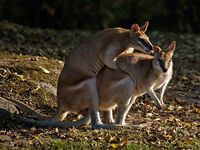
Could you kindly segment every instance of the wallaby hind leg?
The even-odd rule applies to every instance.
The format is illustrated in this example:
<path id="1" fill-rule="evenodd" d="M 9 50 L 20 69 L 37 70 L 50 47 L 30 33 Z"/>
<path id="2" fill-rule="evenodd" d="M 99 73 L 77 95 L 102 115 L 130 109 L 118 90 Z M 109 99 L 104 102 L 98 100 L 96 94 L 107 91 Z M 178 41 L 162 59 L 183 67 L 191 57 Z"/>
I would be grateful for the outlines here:
<path id="1" fill-rule="evenodd" d="M 88 83 L 89 86 L 87 87 L 87 91 L 91 93 L 88 94 L 88 100 L 89 104 L 88 104 L 90 119 L 91 117 L 91 128 L 94 129 L 109 129 L 113 127 L 117 127 L 119 125 L 109 124 L 102 124 L 99 113 L 99 98 L 97 88 L 96 82 L 96 78 L 93 78 L 89 80 Z"/>
<path id="2" fill-rule="evenodd" d="M 98 108 L 99 102 L 99 98 L 97 90 L 96 82 L 96 78 L 92 78 L 87 81 L 87 87 L 86 87 L 88 94 L 88 103 L 89 113 L 91 120 L 91 128 L 94 129 L 98 128 L 98 126 L 102 124 L 100 117 Z"/>
<path id="3" fill-rule="evenodd" d="M 67 111 L 61 108 L 58 108 L 58 111 L 55 117 L 54 118 L 55 121 L 63 121 L 66 117 L 68 113 Z"/>
<path id="4" fill-rule="evenodd" d="M 92 78 L 88 80 L 87 81 L 87 86 L 85 88 L 88 93 L 87 92 L 88 98 L 87 96 L 88 100 L 88 103 L 89 113 L 91 120 L 91 128 L 94 129 L 109 129 L 113 127 L 120 127 L 119 125 L 113 124 L 102 124 L 100 117 L 99 110 L 99 97 L 97 89 L 96 80 L 96 78 Z"/>
<path id="5" fill-rule="evenodd" d="M 103 123 L 110 124 L 115 122 L 113 118 L 113 113 L 112 109 L 108 111 L 103 111 Z"/>
<path id="6" fill-rule="evenodd" d="M 167 84 L 168 82 L 162 86 L 160 90 L 160 100 L 162 105 L 164 106 L 164 103 L 163 98 L 165 90 L 167 86 Z"/>
<path id="7" fill-rule="evenodd" d="M 129 102 L 126 106 L 124 105 L 119 106 L 118 109 L 116 121 L 116 124 L 125 125 L 125 119 L 132 105 L 135 101 L 136 97 L 132 97 L 128 100 Z"/>
<path id="8" fill-rule="evenodd" d="M 148 89 L 147 93 L 152 97 L 150 98 L 154 99 L 156 106 L 158 109 L 162 109 L 163 107 L 162 108 L 162 103 L 158 97 L 156 95 L 153 89 L 151 87 L 150 89 Z"/>

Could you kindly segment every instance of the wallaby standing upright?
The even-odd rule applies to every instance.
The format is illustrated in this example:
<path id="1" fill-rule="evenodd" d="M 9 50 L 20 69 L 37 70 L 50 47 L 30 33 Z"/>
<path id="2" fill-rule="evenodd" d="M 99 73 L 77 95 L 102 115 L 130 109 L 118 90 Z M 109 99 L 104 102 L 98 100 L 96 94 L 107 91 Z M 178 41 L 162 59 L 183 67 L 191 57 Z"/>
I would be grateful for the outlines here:
<path id="1" fill-rule="evenodd" d="M 172 58 L 176 43 L 172 42 L 170 46 L 166 50 L 162 50 L 157 46 L 153 46 L 153 51 L 154 49 L 155 56 L 145 55 L 147 54 L 136 53 L 122 54 L 117 60 L 117 65 L 120 70 L 113 70 L 106 67 L 100 72 L 97 79 L 98 91 L 100 100 L 99 103 L 99 109 L 104 111 L 104 117 L 103 121 L 106 123 L 113 123 L 114 121 L 112 115 L 112 108 L 118 107 L 117 117 L 115 123 L 118 124 L 124 125 L 126 116 L 129 110 L 137 97 L 147 93 L 154 99 L 158 108 L 162 108 L 163 104 L 164 104 L 163 99 L 164 92 L 168 83 L 172 77 L 173 67 Z M 155 94 L 154 90 L 159 89 L 159 87 L 161 92 L 160 99 Z"/>
<path id="2" fill-rule="evenodd" d="M 130 47 L 137 49 L 143 52 L 150 52 L 152 49 L 152 45 L 149 39 L 145 33 L 148 26 L 148 21 L 141 28 L 136 24 L 132 24 L 131 30 L 120 28 L 113 28 L 101 31 L 82 43 L 80 46 L 72 51 L 66 61 L 63 68 L 58 81 L 57 92 L 57 99 L 58 107 L 57 114 L 54 119 L 49 121 L 48 120 L 34 121 L 36 120 L 23 121 L 40 126 L 64 127 L 75 126 L 79 126 L 85 124 L 91 117 L 91 126 L 93 129 L 98 128 L 109 128 L 114 126 L 112 125 L 103 125 L 100 118 L 99 113 L 99 97 L 98 93 L 97 88 L 96 78 L 101 69 L 105 66 L 115 70 L 118 69 L 116 62 L 116 58 Z M 75 122 L 60 122 L 65 118 L 68 113 L 73 112 L 78 113 L 88 108 L 89 114 L 85 115 L 83 119 Z"/>

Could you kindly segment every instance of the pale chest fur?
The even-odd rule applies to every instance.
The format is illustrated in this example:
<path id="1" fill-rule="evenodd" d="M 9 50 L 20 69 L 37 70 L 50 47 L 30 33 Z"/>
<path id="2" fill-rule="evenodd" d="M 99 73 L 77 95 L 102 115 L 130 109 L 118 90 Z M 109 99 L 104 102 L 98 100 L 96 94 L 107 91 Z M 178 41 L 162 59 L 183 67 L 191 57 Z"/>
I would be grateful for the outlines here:
<path id="1" fill-rule="evenodd" d="M 157 74 L 157 76 L 155 73 L 154 78 L 155 79 L 151 81 L 151 85 L 149 86 L 152 86 L 154 90 L 161 88 L 162 86 L 170 81 L 172 77 L 172 66 L 171 66 L 166 73 L 164 73 L 162 72 Z"/>
<path id="2" fill-rule="evenodd" d="M 169 82 L 172 77 L 172 67 L 170 67 L 168 71 L 165 73 L 164 73 L 160 71 L 161 72 L 156 72 L 156 73 L 152 70 L 149 74 L 149 75 L 138 80 L 134 80 L 134 86 L 133 95 L 135 96 L 139 96 L 145 94 L 148 90 L 149 88 L 153 88 L 151 89 L 156 90 L 160 88 L 165 84 Z"/>

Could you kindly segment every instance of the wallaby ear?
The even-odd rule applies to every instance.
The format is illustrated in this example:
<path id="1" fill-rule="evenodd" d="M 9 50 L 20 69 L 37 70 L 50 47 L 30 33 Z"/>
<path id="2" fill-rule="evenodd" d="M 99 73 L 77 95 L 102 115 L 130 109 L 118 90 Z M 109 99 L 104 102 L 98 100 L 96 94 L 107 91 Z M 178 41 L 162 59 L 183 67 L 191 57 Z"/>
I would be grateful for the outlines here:
<path id="1" fill-rule="evenodd" d="M 133 24 L 131 28 L 131 29 L 133 32 L 137 32 L 141 29 L 140 28 L 137 24 Z"/>
<path id="2" fill-rule="evenodd" d="M 149 22 L 147 20 L 143 26 L 142 26 L 140 30 L 144 32 L 146 32 L 147 28 L 148 28 Z"/>
<path id="3" fill-rule="evenodd" d="M 162 49 L 158 46 L 153 45 L 153 49 L 156 54 L 158 54 L 161 50 Z"/>
<path id="4" fill-rule="evenodd" d="M 175 49 L 176 43 L 177 42 L 173 41 L 166 50 L 168 52 L 173 52 Z"/>

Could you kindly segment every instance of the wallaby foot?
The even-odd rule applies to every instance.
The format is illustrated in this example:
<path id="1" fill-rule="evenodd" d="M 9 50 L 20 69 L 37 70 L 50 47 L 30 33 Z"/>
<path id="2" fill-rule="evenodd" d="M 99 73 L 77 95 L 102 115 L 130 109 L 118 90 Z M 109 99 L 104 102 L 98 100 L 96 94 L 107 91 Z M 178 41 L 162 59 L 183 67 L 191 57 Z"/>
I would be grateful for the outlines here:
<path id="1" fill-rule="evenodd" d="M 114 118 L 113 120 L 113 115 L 112 110 L 108 110 L 110 111 L 103 111 L 103 123 L 106 124 L 111 124 L 115 123 Z"/>
<path id="2" fill-rule="evenodd" d="M 123 128 L 134 129 L 132 128 L 136 129 L 140 129 L 146 126 L 142 125 L 127 125 L 113 124 L 99 124 L 101 125 L 96 125 L 95 128 L 93 126 L 92 130 L 97 129 L 114 129 Z"/>
<path id="3" fill-rule="evenodd" d="M 163 110 L 163 106 L 159 104 L 156 104 L 157 109 L 159 110 Z"/>

